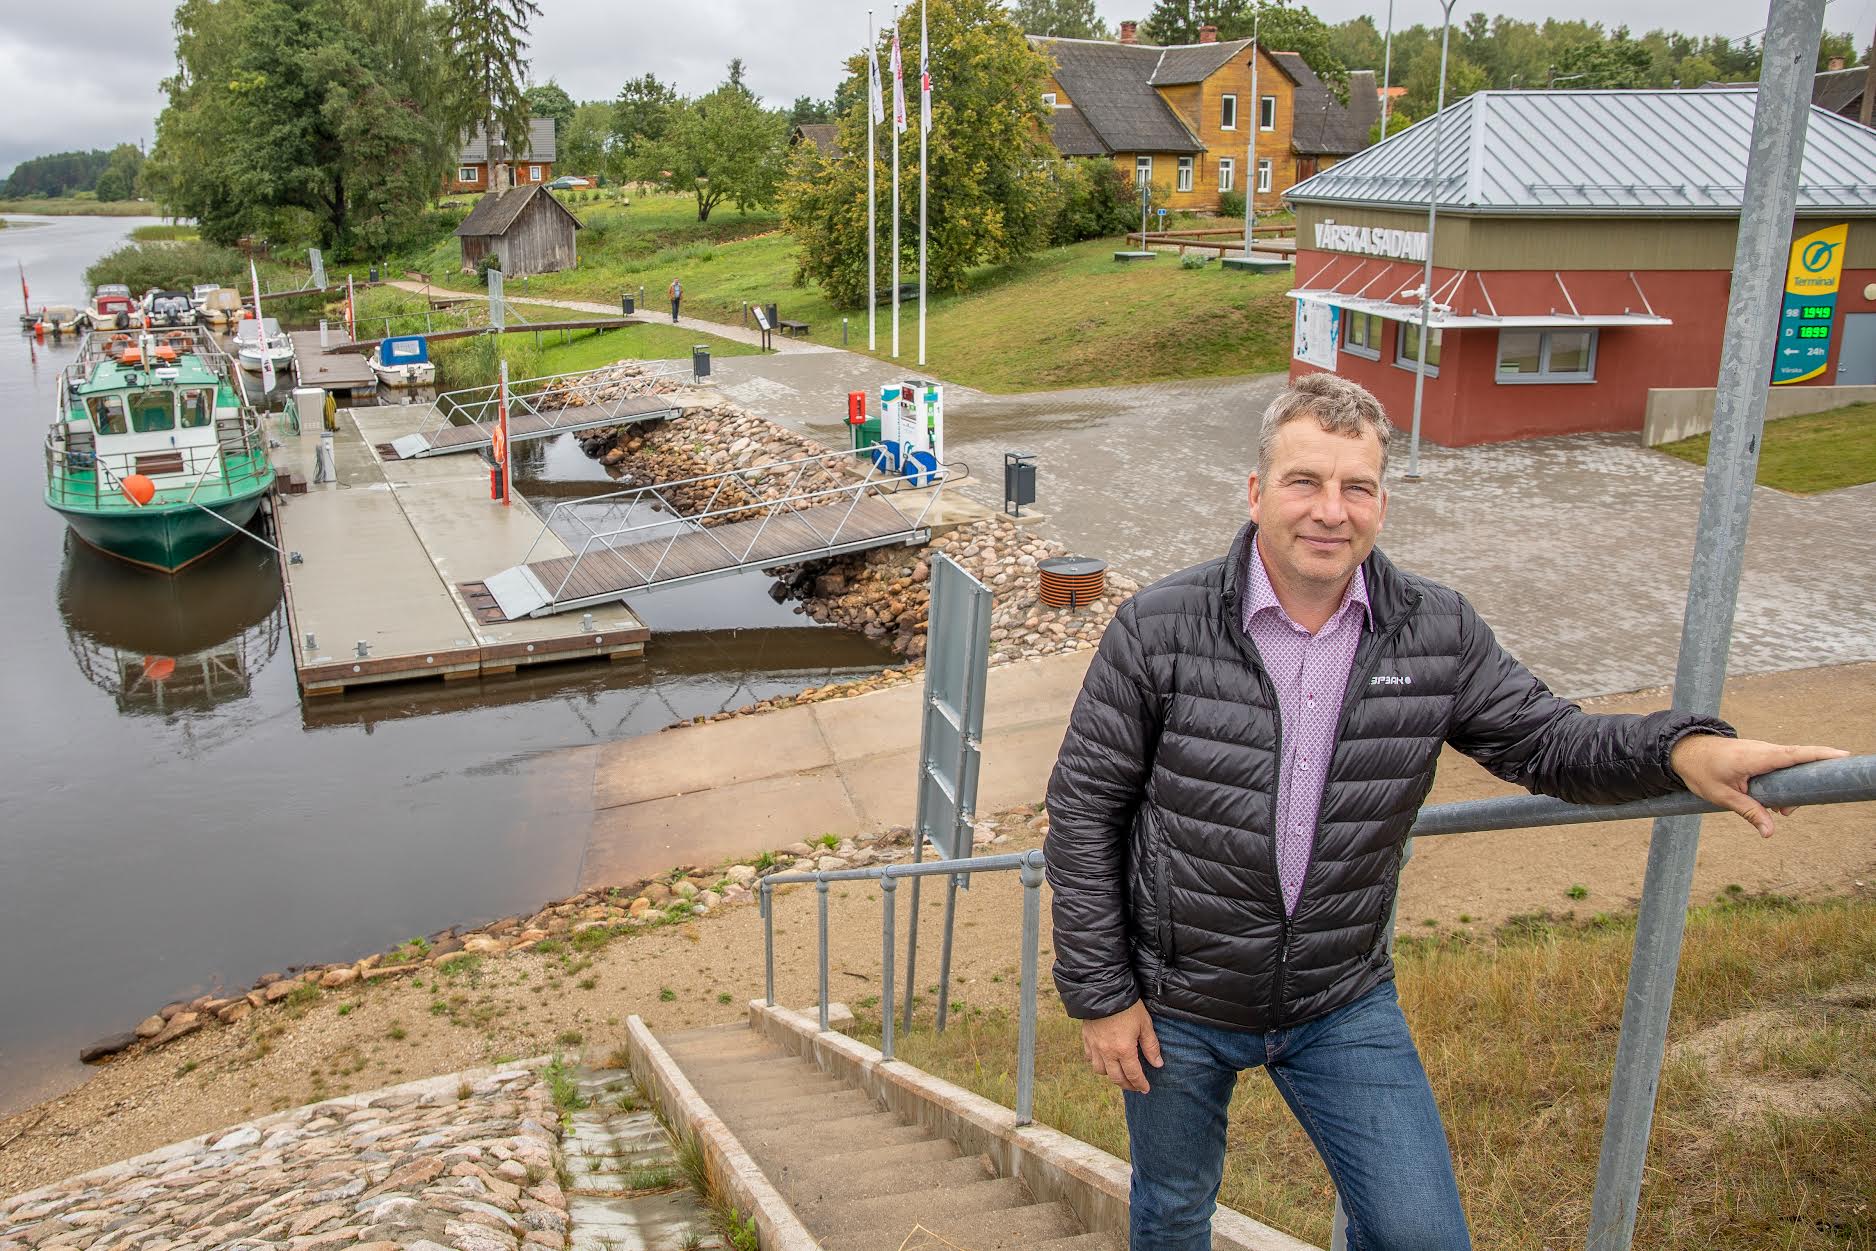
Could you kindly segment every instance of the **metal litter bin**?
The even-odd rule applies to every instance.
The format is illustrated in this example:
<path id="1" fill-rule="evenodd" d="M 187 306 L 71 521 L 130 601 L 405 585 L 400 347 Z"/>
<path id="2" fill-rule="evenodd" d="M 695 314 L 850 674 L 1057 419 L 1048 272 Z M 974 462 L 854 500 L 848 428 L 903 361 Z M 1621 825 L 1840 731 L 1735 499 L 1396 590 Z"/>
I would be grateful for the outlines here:
<path id="1" fill-rule="evenodd" d="M 635 313 L 636 307 L 636 300 L 633 294 L 625 293 L 621 297 L 621 309 L 623 315 L 631 315 Z"/>

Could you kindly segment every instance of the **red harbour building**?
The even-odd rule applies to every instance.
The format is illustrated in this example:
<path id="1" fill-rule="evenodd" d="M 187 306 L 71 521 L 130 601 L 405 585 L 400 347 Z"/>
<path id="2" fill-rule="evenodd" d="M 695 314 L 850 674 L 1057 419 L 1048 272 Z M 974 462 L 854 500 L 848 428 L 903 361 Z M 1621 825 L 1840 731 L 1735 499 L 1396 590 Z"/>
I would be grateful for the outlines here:
<path id="1" fill-rule="evenodd" d="M 1369 387 L 1403 427 L 1412 413 L 1430 193 L 1438 196 L 1421 431 L 1435 443 L 1460 445 L 1575 432 L 1648 430 L 1652 441 L 1702 429 L 1717 378 L 1756 90 L 1480 92 L 1290 189 L 1297 225 L 1292 376 L 1327 368 Z M 1773 415 L 1876 398 L 1876 130 L 1813 107 L 1803 159 L 1792 258 L 1780 258 L 1790 294 L 1781 326 Z"/>

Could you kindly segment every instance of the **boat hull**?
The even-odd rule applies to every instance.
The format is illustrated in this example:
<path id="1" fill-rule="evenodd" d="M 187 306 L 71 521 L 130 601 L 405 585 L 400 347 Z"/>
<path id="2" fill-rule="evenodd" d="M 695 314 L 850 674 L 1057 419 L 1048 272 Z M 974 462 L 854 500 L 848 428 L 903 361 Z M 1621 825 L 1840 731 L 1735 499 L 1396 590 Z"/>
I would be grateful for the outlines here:
<path id="1" fill-rule="evenodd" d="M 436 379 L 436 367 L 434 363 L 395 365 L 385 365 L 372 358 L 368 363 L 381 384 L 391 388 L 406 388 L 433 385 Z"/>
<path id="2" fill-rule="evenodd" d="M 239 534 L 233 526 L 247 526 L 256 516 L 265 493 L 264 487 L 248 495 L 203 506 L 207 509 L 191 507 L 101 513 L 50 505 L 66 519 L 69 528 L 84 542 L 116 558 L 164 572 L 176 572 L 204 556 Z"/>

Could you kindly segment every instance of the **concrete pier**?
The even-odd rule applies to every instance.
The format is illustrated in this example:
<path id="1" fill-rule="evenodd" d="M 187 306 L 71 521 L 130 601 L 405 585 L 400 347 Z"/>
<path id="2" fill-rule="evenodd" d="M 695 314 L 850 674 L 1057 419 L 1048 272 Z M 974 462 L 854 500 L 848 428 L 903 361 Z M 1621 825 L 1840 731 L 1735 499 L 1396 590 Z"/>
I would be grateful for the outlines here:
<path id="1" fill-rule="evenodd" d="M 340 409 L 334 444 L 338 481 L 313 483 L 322 424 L 314 415 L 275 452 L 276 463 L 307 482 L 306 493 L 276 495 L 275 532 L 289 557 L 281 563 L 297 674 L 305 695 L 332 694 L 359 685 L 424 677 L 467 678 L 553 661 L 641 655 L 651 631 L 622 603 L 594 607 L 587 630 L 580 614 L 508 622 L 480 620 L 468 585 L 519 562 L 541 531 L 541 517 L 518 495 L 507 508 L 489 498 L 489 468 L 479 456 L 401 461 L 378 450 L 401 436 L 435 427 L 439 419 L 432 405 Z M 566 546 L 550 533 L 533 549 L 536 557 L 568 556 Z"/>
<path id="2" fill-rule="evenodd" d="M 293 371 L 296 384 L 305 387 L 319 387 L 330 392 L 372 391 L 377 387 L 377 379 L 364 355 L 339 351 L 352 341 L 342 325 L 328 325 L 327 330 L 327 347 L 322 349 L 318 330 L 289 331 L 295 350 Z"/>

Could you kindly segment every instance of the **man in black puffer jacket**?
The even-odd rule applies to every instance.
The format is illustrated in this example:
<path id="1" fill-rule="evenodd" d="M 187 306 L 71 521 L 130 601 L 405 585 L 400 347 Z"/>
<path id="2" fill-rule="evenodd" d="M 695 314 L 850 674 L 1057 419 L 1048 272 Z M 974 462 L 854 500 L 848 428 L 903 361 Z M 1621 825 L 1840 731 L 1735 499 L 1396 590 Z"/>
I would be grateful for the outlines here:
<path id="1" fill-rule="evenodd" d="M 1771 832 L 1771 818 L 1744 790 L 1757 773 L 1842 753 L 1737 740 L 1723 721 L 1680 713 L 1592 716 L 1556 696 L 1504 650 L 1459 593 L 1400 570 L 1373 548 L 1385 514 L 1386 418 L 1368 391 L 1320 372 L 1296 381 L 1264 414 L 1247 524 L 1228 555 L 1148 586 L 1117 612 L 1085 680 L 1047 793 L 1056 983 L 1067 1012 L 1081 1020 L 1089 1063 L 1124 1089 L 1134 1170 L 1130 1221 L 1134 1251 L 1206 1249 L 1224 1157 L 1227 1103 L 1240 1070 L 1264 1066 L 1323 1158 L 1349 1215 L 1349 1246 L 1367 1251 L 1453 1251 L 1470 1246 L 1441 1119 L 1396 999 L 1387 936 L 1405 836 L 1431 786 L 1441 745 L 1449 742 L 1506 780 L 1574 802 L 1621 802 L 1688 788 Z"/>

